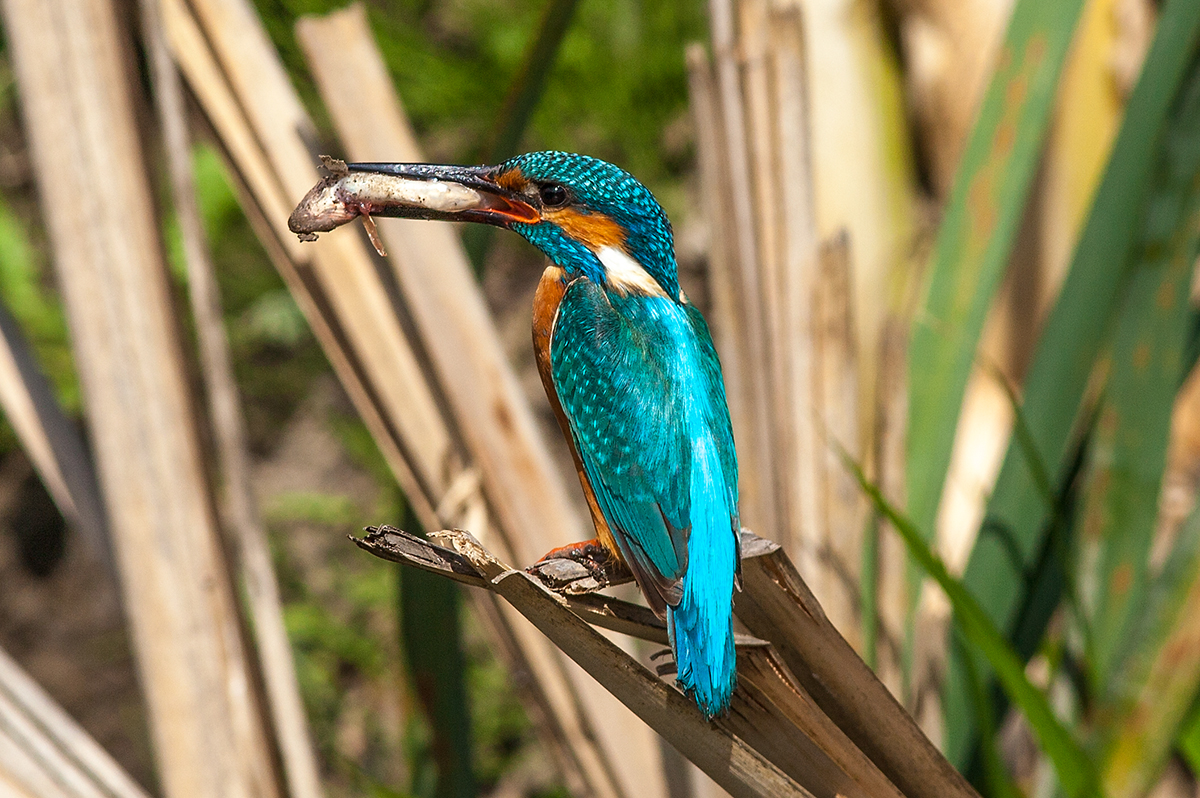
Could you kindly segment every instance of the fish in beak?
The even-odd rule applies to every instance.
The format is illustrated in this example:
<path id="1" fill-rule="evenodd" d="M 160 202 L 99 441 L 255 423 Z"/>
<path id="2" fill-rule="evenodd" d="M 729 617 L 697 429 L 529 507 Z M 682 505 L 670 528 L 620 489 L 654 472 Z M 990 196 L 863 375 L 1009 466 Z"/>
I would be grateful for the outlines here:
<path id="1" fill-rule="evenodd" d="M 498 185 L 494 179 L 495 167 L 469 167 L 446 165 L 386 163 L 346 163 L 322 155 L 322 162 L 329 173 L 306 194 L 289 218 L 288 227 L 304 241 L 316 240 L 316 233 L 330 231 L 361 216 L 377 251 L 385 255 L 371 220 L 372 216 L 475 222 L 507 227 L 514 223 L 534 224 L 541 220 L 539 211 L 521 196 Z"/>

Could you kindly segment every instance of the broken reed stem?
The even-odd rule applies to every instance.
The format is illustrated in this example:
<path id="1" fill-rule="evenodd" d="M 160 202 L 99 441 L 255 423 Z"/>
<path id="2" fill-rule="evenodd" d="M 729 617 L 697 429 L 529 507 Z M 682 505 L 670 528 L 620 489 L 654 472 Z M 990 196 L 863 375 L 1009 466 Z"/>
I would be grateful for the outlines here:
<path id="1" fill-rule="evenodd" d="M 95 740 L 12 659 L 0 648 L 0 795 L 54 798 L 68 794 L 82 798 L 148 798 L 147 794 Z"/>
<path id="2" fill-rule="evenodd" d="M 790 424 L 790 405 L 784 349 L 786 342 L 783 301 L 780 291 L 783 242 L 786 234 L 780 197 L 779 156 L 775 130 L 776 97 L 773 93 L 769 11 L 767 0 L 739 0 L 736 6 L 743 106 L 738 109 L 744 118 L 755 231 L 756 260 L 740 264 L 747 272 L 743 280 L 753 312 L 746 313 L 742 323 L 752 326 L 761 341 L 755 343 L 755 375 L 760 376 L 769 394 L 763 397 L 768 414 L 765 421 L 770 430 L 770 448 L 764 450 L 769 469 L 762 474 L 766 497 L 773 507 L 773 533 L 789 546 L 791 531 L 799 528 L 797 498 L 801 500 L 789 478 L 795 465 L 794 436 Z"/>
<path id="3" fill-rule="evenodd" d="M 195 323 L 209 412 L 212 420 L 219 470 L 224 476 L 224 506 L 226 519 L 238 545 L 240 573 L 247 595 L 267 703 L 290 798 L 320 798 L 322 792 L 316 759 L 282 612 L 281 600 L 267 539 L 254 496 L 245 427 L 224 326 L 221 299 L 197 204 L 191 145 L 180 77 L 163 32 L 158 0 L 140 0 L 144 39 L 148 49 L 156 110 L 161 128 L 188 277 L 188 294 Z"/>
<path id="4" fill-rule="evenodd" d="M 565 585 L 509 568 L 462 530 L 436 532 L 427 539 L 384 526 L 353 542 L 374 555 L 424 569 L 501 596 L 716 781 L 736 795 L 775 796 L 800 789 L 802 795 L 903 796 L 910 798 L 979 798 L 971 787 L 937 750 L 834 627 L 779 545 L 743 530 L 741 540 L 744 585 L 734 612 L 753 636 L 737 634 L 739 684 L 730 714 L 705 724 L 693 702 L 598 634 L 583 632 L 584 624 L 623 631 L 660 646 L 666 640 L 664 623 L 644 607 L 599 594 L 564 595 Z"/>
<path id="5" fill-rule="evenodd" d="M 722 158 L 727 163 L 725 192 L 729 197 L 728 216 L 714 223 L 731 225 L 730 239 L 733 243 L 733 293 L 738 308 L 737 329 L 745 354 L 744 383 L 730 388 L 744 393 L 748 426 L 738 431 L 740 507 L 744 522 L 777 535 L 781 527 L 776 502 L 777 483 L 774 475 L 773 438 L 768 349 L 760 306 L 761 289 L 754 200 L 749 153 L 749 134 L 744 116 L 744 104 L 732 0 L 710 0 L 710 10 L 718 107 L 721 115 L 725 149 Z"/>
<path id="6" fill-rule="evenodd" d="M 858 362 L 848 244 L 843 236 L 830 247 L 831 269 L 822 270 L 817 225 L 806 67 L 807 49 L 801 8 L 774 8 L 762 0 L 713 0 L 711 12 L 715 60 L 715 79 L 700 50 L 689 53 L 689 70 L 707 215 L 712 233 L 710 276 L 714 297 L 714 319 L 726 372 L 730 407 L 741 454 L 742 510 L 748 523 L 767 528 L 786 547 L 842 632 L 856 642 L 860 640 L 858 587 L 864 506 L 854 482 L 842 471 L 825 439 L 828 434 L 855 452 L 860 452 Z"/>
<path id="7" fill-rule="evenodd" d="M 777 382 L 784 387 L 777 409 L 778 439 L 786 456 L 783 478 L 787 500 L 791 503 L 789 534 L 780 538 L 815 585 L 820 583 L 821 564 L 816 556 L 830 533 L 818 511 L 821 488 L 818 464 L 820 443 L 816 432 L 818 407 L 814 379 L 815 358 L 813 307 L 818 255 L 806 81 L 804 32 L 799 8 L 772 9 L 769 20 L 770 35 L 769 48 L 778 170 L 775 174 L 782 231 L 780 265 L 772 287 L 779 297 L 781 319 L 776 354 Z"/>
<path id="8" fill-rule="evenodd" d="M 862 644 L 859 599 L 865 518 L 865 503 L 856 480 L 845 469 L 838 454 L 839 450 L 855 451 L 859 449 L 858 411 L 859 407 L 858 363 L 849 238 L 844 232 L 820 248 L 818 277 L 813 288 L 813 319 L 812 338 L 816 359 L 813 387 L 814 402 L 820 415 L 821 431 L 818 441 L 819 507 L 822 533 L 818 553 L 821 577 L 820 596 L 834 625 L 859 650 Z"/>
<path id="9" fill-rule="evenodd" d="M 4 0 L 5 30 L 11 50 L 57 274 L 71 327 L 71 340 L 118 561 L 125 609 L 129 615 L 164 794 L 173 798 L 261 798 L 280 795 L 278 777 L 240 628 L 233 587 L 224 561 L 182 366 L 156 217 L 129 87 L 136 85 L 122 57 L 124 39 L 113 4 L 104 0 Z"/>

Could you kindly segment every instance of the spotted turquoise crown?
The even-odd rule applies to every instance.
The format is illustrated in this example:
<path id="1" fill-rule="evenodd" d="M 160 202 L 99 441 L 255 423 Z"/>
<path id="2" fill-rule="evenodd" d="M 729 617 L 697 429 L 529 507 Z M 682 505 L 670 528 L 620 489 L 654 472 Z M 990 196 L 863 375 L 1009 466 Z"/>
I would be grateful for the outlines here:
<path id="1" fill-rule="evenodd" d="M 679 289 L 671 224 L 662 208 L 649 190 L 628 172 L 608 162 L 589 156 L 556 151 L 544 151 L 521 155 L 508 160 L 496 167 L 499 174 L 514 170 L 539 186 L 558 184 L 568 190 L 570 207 L 579 214 L 607 216 L 625 232 L 624 251 L 639 263 L 662 287 L 669 296 L 679 296 Z M 604 269 L 588 246 L 568 236 L 554 221 L 544 219 L 534 224 L 513 223 L 510 227 L 540 249 L 555 262 L 569 271 L 577 271 L 599 284 L 604 284 Z"/>

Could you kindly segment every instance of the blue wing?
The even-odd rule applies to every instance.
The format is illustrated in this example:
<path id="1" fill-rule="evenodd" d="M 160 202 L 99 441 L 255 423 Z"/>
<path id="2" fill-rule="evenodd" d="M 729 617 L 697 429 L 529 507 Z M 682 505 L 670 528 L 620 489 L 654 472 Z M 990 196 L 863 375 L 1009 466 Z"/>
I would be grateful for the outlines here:
<path id="1" fill-rule="evenodd" d="M 699 312 L 662 297 L 609 295 L 593 283 L 583 279 L 572 282 L 560 304 L 550 348 L 553 382 L 599 506 L 652 607 L 661 614 L 680 603 L 693 524 L 699 512 L 727 530 L 733 541 L 733 564 L 724 564 L 725 569 L 736 568 L 737 512 L 736 459 L 719 365 L 707 328 Z"/>

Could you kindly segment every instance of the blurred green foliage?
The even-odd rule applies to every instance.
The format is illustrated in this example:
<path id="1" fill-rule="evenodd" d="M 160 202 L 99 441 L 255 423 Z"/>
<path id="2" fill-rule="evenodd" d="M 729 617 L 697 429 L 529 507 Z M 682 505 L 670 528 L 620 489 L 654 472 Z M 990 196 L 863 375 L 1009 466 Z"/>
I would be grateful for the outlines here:
<path id="1" fill-rule="evenodd" d="M 987 513 L 961 581 L 952 579 L 923 551 L 916 530 L 931 533 L 955 431 L 950 411 L 959 407 L 967 370 L 975 366 L 979 332 L 998 282 L 975 279 L 981 262 L 1003 268 L 1013 228 L 980 223 L 997 218 L 982 192 L 997 161 L 967 149 L 938 241 L 970 233 L 981 237 L 963 259 L 939 260 L 912 334 L 908 479 L 911 522 L 891 516 L 917 561 L 940 583 L 954 607 L 955 625 L 969 645 L 951 648 L 942 697 L 947 757 L 993 794 L 1008 793 L 991 751 L 995 718 L 1011 704 L 1019 709 L 1055 770 L 1058 794 L 1141 796 L 1154 785 L 1182 730 L 1185 751 L 1190 738 L 1183 718 L 1197 696 L 1198 680 L 1172 677 L 1188 633 L 1178 573 L 1195 580 L 1194 526 L 1184 525 L 1169 569 L 1160 569 L 1150 555 L 1160 527 L 1160 494 L 1176 394 L 1188 369 L 1197 314 L 1187 301 L 1197 255 L 1196 197 L 1200 179 L 1200 137 L 1196 136 L 1200 72 L 1200 7 L 1188 0 L 1167 0 L 1067 275 L 1037 342 L 1005 462 L 988 502 Z M 1019 56 L 1002 58 L 971 141 L 987 143 L 995 90 Z M 1010 41 L 1022 33 L 1022 10 L 1045 15 L 1079 8 L 1075 0 L 1018 4 L 1008 31 Z M 1024 135 L 1042 136 L 1041 121 L 1031 118 L 993 141 L 1010 145 Z M 1013 221 L 1028 209 L 1024 190 L 1004 196 L 1004 215 Z M 1050 690 L 1031 686 L 1023 667 L 1036 654 Z M 1041 33 L 1040 55 L 1052 33 L 1065 53 L 1065 19 Z M 1053 96 L 1054 82 L 1042 83 L 1042 102 Z M 1153 596 L 1166 591 L 1176 596 L 1176 605 Z M 970 329 L 959 326 L 969 308 L 973 313 Z"/>

